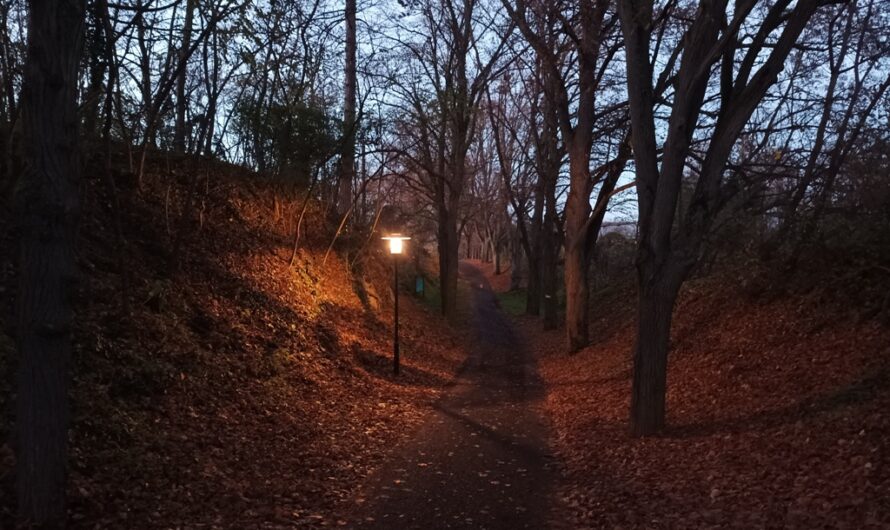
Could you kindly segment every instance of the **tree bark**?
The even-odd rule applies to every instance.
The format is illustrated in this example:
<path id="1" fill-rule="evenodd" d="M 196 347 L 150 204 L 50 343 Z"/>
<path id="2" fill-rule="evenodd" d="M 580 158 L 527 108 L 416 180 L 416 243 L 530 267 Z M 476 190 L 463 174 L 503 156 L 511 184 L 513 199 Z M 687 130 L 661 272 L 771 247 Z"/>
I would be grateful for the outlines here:
<path id="1" fill-rule="evenodd" d="M 65 525 L 65 497 L 67 438 L 69 415 L 67 392 L 72 344 L 71 338 L 72 316 L 71 297 L 75 273 L 75 234 L 79 207 L 78 190 L 80 171 L 77 144 L 77 76 L 85 23 L 85 2 L 81 0 L 58 2 L 50 0 L 31 0 L 28 33 L 28 59 L 25 71 L 22 103 L 24 167 L 16 203 L 21 230 L 17 336 L 20 356 L 17 379 L 16 420 L 16 482 L 20 520 L 25 524 L 59 529 Z"/>
<path id="2" fill-rule="evenodd" d="M 529 226 L 529 237 L 530 241 L 528 245 L 528 270 L 526 310 L 526 314 L 536 316 L 540 315 L 542 264 L 541 254 L 542 248 L 542 223 L 544 207 L 544 200 L 542 183 L 540 177 L 535 187 L 535 204 Z M 521 211 L 516 215 L 522 215 Z"/>
<path id="3" fill-rule="evenodd" d="M 438 237 L 439 270 L 440 282 L 441 304 L 442 313 L 448 320 L 453 322 L 456 317 L 457 307 L 458 253 L 459 239 L 456 216 L 447 210 L 439 212 Z"/>
<path id="4" fill-rule="evenodd" d="M 646 436 L 658 433 L 665 426 L 665 404 L 667 369 L 667 361 L 673 308 L 677 297 L 679 281 L 671 278 L 664 278 L 661 273 L 639 272 L 638 324 L 634 358 L 633 378 L 631 402 L 631 433 L 635 436 Z M 651 266 L 644 266 L 640 270 L 652 270 Z"/>
<path id="5" fill-rule="evenodd" d="M 557 297 L 558 283 L 558 254 L 562 241 L 560 229 L 558 225 L 558 206 L 556 196 L 556 187 L 559 177 L 562 155 L 558 143 L 558 118 L 552 98 L 554 80 L 548 76 L 544 86 L 549 88 L 544 92 L 543 109 L 543 128 L 539 143 L 542 147 L 538 162 L 539 176 L 540 199 L 545 210 L 539 231 L 539 274 L 541 285 L 541 297 L 543 305 L 543 325 L 546 330 L 555 329 L 558 325 L 558 301 Z"/>
<path id="6" fill-rule="evenodd" d="M 510 290 L 512 291 L 519 290 L 521 287 L 523 268 L 523 261 L 524 251 L 522 243 L 518 240 L 522 237 L 516 230 L 512 235 L 511 242 L 510 271 L 511 275 Z"/>
<path id="7" fill-rule="evenodd" d="M 566 329 L 568 348 L 570 352 L 577 352 L 589 343 L 589 309 L 588 305 L 589 291 L 587 270 L 588 264 L 585 226 L 591 212 L 589 200 L 589 155 L 585 152 L 573 152 L 570 157 L 570 173 L 571 185 L 566 204 L 565 284 L 566 294 Z"/>
<path id="8" fill-rule="evenodd" d="M 500 253 L 498 245 L 493 245 L 494 258 L 495 266 L 495 274 L 498 275 L 502 274 L 501 265 Z"/>

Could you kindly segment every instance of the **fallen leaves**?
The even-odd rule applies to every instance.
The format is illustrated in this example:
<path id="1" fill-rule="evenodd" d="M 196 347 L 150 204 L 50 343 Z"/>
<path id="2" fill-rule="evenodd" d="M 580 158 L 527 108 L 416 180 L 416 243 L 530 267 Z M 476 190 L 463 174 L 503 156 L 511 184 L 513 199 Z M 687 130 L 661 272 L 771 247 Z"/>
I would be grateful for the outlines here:
<path id="1" fill-rule="evenodd" d="M 727 290 L 726 283 L 714 278 L 697 282 L 683 296 L 676 310 L 668 379 L 668 430 L 661 436 L 645 439 L 628 438 L 628 421 L 634 310 L 619 297 L 594 303 L 602 309 L 593 322 L 594 345 L 571 357 L 561 352 L 562 336 L 541 332 L 537 321 L 523 325 L 540 354 L 541 371 L 548 388 L 545 407 L 553 420 L 556 450 L 566 466 L 560 497 L 578 528 L 749 528 L 780 527 L 887 528 L 890 521 L 890 415 L 890 331 L 873 322 L 859 322 L 805 308 L 793 297 L 764 303 Z"/>
<path id="2" fill-rule="evenodd" d="M 120 281 L 112 265 L 87 267 L 79 297 L 73 396 L 75 414 L 71 433 L 70 526 L 76 528 L 278 528 L 339 525 L 338 507 L 352 498 L 355 488 L 424 414 L 424 405 L 437 397 L 464 359 L 461 341 L 436 314 L 402 295 L 403 373 L 399 378 L 391 376 L 391 295 L 379 299 L 379 313 L 365 307 L 353 288 L 354 279 L 345 262 L 333 254 L 324 267 L 319 256 L 328 242 L 307 235 L 294 267 L 287 267 L 292 226 L 274 220 L 268 209 L 272 190 L 263 184 L 248 184 L 255 176 L 240 174 L 233 179 L 218 173 L 208 187 L 202 228 L 188 235 L 177 275 L 166 279 L 168 237 L 163 226 L 167 177 L 149 174 L 142 196 L 123 195 L 126 260 L 132 280 L 129 315 L 118 310 Z M 92 209 L 84 220 L 83 256 L 100 264 L 113 264 L 117 248 L 108 230 L 110 213 Z M 389 294 L 390 269 L 372 256 L 365 265 L 363 282 Z M 12 496 L 4 479 L 0 503 L 0 527 L 10 520 Z M 306 222 L 323 224 L 321 211 Z M 10 460 L 3 445 L 0 464 Z M 172 184 L 174 198 L 179 196 L 179 184 Z"/>

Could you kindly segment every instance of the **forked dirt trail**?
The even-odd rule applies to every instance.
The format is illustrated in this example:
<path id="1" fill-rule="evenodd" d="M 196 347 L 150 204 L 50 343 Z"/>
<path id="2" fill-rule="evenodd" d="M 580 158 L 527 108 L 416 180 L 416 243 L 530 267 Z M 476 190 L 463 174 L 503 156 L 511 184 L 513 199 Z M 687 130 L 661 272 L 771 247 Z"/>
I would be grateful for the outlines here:
<path id="1" fill-rule="evenodd" d="M 472 285 L 473 297 L 472 331 L 476 339 L 465 368 L 449 391 L 429 412 L 428 418 L 406 443 L 394 449 L 387 463 L 369 479 L 359 500 L 361 505 L 352 516 L 349 526 L 365 528 L 398 529 L 470 528 L 475 529 L 552 528 L 551 492 L 556 473 L 547 443 L 547 427 L 536 405 L 543 396 L 543 386 L 538 377 L 532 356 L 523 346 L 509 320 L 498 307 L 495 296 L 482 273 L 471 264 L 461 263 L 461 277 Z"/>

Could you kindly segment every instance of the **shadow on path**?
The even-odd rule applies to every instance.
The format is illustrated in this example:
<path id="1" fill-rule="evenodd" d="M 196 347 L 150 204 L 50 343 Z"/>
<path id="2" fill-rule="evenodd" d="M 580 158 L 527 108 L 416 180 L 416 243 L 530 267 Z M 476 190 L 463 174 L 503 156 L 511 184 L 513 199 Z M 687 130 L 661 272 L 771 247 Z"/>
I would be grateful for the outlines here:
<path id="1" fill-rule="evenodd" d="M 473 287 L 472 331 L 475 340 L 465 368 L 447 394 L 431 408 L 427 419 L 405 443 L 395 449 L 381 469 L 369 478 L 349 523 L 351 527 L 383 529 L 422 529 L 455 528 L 479 529 L 546 528 L 551 526 L 551 489 L 556 474 L 547 444 L 547 428 L 534 404 L 543 397 L 543 388 L 532 357 L 522 344 L 509 320 L 499 309 L 496 298 L 483 274 L 469 263 L 460 263 L 461 277 Z"/>

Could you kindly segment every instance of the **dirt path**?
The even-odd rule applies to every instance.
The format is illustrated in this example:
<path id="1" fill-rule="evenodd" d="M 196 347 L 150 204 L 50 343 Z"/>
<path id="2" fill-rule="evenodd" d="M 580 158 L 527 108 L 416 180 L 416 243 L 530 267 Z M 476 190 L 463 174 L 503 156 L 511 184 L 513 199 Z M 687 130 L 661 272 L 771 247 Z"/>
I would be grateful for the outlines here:
<path id="1" fill-rule="evenodd" d="M 497 306 L 496 299 L 482 273 L 469 263 L 461 263 L 461 276 L 473 286 L 473 329 L 476 345 L 454 387 L 430 410 L 428 418 L 406 443 L 394 449 L 384 467 L 369 478 L 358 501 L 360 505 L 349 522 L 350 526 L 364 528 L 399 529 L 470 528 L 474 529 L 543 528 L 552 527 L 550 493 L 555 474 L 547 445 L 547 428 L 535 405 L 544 393 L 532 357 L 520 342 L 510 322 Z"/>

